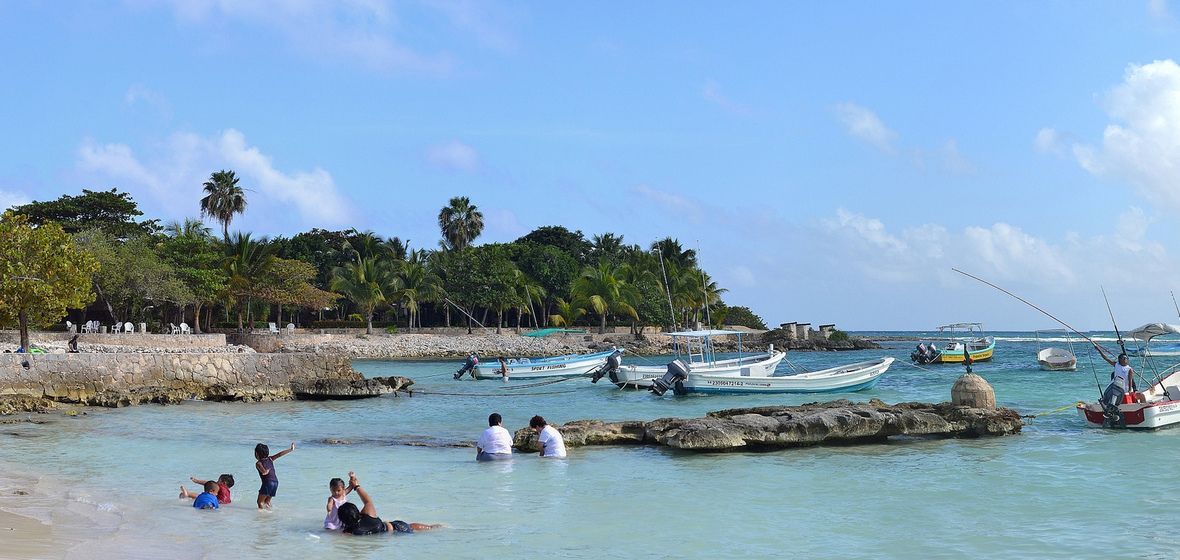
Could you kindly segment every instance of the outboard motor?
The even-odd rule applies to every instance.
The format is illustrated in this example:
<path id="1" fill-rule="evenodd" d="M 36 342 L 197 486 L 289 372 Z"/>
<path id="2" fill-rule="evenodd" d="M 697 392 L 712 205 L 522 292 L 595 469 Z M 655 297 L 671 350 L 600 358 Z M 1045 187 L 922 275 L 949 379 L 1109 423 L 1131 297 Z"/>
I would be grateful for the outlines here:
<path id="1" fill-rule="evenodd" d="M 468 357 L 462 366 L 457 371 L 454 375 L 455 380 L 461 379 L 466 372 L 472 371 L 475 366 L 478 365 L 479 361 L 477 353 L 472 352 Z M 474 378 L 474 373 L 471 374 Z"/>
<path id="2" fill-rule="evenodd" d="M 689 371 L 689 365 L 678 359 L 668 363 L 666 374 L 662 377 L 654 380 L 650 389 L 654 393 L 659 396 L 664 395 L 669 388 L 675 388 L 675 394 L 684 394 L 683 383 L 687 378 Z"/>
<path id="3" fill-rule="evenodd" d="M 597 370 L 592 373 L 592 383 L 597 383 L 603 377 L 608 375 L 612 382 L 617 383 L 618 381 L 617 373 L 621 365 L 622 351 L 616 348 L 613 353 L 607 357 L 606 363 Z"/>

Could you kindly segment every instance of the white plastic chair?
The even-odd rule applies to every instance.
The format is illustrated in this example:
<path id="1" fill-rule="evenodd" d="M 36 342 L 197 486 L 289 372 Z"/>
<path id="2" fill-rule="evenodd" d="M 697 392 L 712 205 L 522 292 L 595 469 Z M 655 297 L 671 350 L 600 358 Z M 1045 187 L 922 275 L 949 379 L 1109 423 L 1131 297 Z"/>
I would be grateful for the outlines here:
<path id="1" fill-rule="evenodd" d="M 286 326 L 286 331 L 288 335 L 294 334 L 295 328 L 296 328 L 294 324 L 289 322 Z"/>
<path id="2" fill-rule="evenodd" d="M 269 327 L 269 332 L 272 334 L 279 334 L 279 331 L 277 327 L 276 323 L 270 322 L 272 323 L 268 323 Z"/>
<path id="3" fill-rule="evenodd" d="M 75 331 L 75 327 L 69 320 L 65 321 L 67 334 L 68 333 L 74 333 Z"/>
<path id="4" fill-rule="evenodd" d="M 175 335 L 180 333 L 179 327 L 175 324 L 169 323 L 169 334 Z"/>
<path id="5" fill-rule="evenodd" d="M 191 334 L 190 328 L 187 324 L 187 323 L 182 322 L 179 327 L 180 331 L 180 334 Z"/>
<path id="6" fill-rule="evenodd" d="M 134 327 L 133 323 L 129 322 L 125 322 L 123 326 L 123 332 L 129 334 L 134 333 Z"/>

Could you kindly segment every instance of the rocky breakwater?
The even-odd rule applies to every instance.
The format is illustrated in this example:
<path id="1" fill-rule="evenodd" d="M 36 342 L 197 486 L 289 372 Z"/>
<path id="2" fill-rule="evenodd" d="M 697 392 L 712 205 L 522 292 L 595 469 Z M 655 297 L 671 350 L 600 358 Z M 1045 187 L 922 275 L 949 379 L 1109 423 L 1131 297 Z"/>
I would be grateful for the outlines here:
<path id="1" fill-rule="evenodd" d="M 708 452 L 760 449 L 771 449 L 831 444 L 859 444 L 883 442 L 892 437 L 969 438 L 1018 434 L 1024 425 L 1019 413 L 1007 408 L 976 408 L 948 403 L 905 403 L 890 405 L 876 399 L 863 404 L 841 399 L 826 403 L 812 403 L 799 406 L 776 406 L 734 409 L 711 412 L 703 419 L 662 418 L 652 421 L 603 422 L 591 420 L 577 421 L 556 427 L 562 434 L 567 446 L 636 444 L 663 445 L 679 449 Z M 537 451 L 536 432 L 529 427 L 515 432 L 514 446 L 523 451 Z"/>
<path id="2" fill-rule="evenodd" d="M 295 353 L 273 354 L 242 352 L 238 353 L 154 353 L 0 354 L 0 407 L 34 410 L 49 403 L 71 403 L 115 407 L 144 403 L 174 403 L 188 399 L 227 401 L 354 398 L 371 397 L 406 389 L 413 382 L 401 377 L 367 379 L 353 369 L 349 357 L 343 355 Z"/>

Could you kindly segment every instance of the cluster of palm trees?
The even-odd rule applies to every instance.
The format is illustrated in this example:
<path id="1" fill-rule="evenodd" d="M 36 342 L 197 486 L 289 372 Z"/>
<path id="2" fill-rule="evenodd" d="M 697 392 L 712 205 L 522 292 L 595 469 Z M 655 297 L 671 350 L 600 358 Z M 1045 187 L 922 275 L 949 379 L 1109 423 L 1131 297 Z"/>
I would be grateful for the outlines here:
<path id="1" fill-rule="evenodd" d="M 444 295 L 441 278 L 427 267 L 428 253 L 422 250 L 410 251 L 396 239 L 384 240 L 370 232 L 364 232 L 354 241 L 345 241 L 344 251 L 352 254 L 352 260 L 346 265 L 334 268 L 329 286 L 330 290 L 342 295 L 354 303 L 366 322 L 366 333 L 373 334 L 373 317 L 377 310 L 384 306 L 399 306 L 408 311 L 408 326 L 412 329 L 416 323 L 420 328 L 420 304 L 428 302 L 441 302 Z"/>

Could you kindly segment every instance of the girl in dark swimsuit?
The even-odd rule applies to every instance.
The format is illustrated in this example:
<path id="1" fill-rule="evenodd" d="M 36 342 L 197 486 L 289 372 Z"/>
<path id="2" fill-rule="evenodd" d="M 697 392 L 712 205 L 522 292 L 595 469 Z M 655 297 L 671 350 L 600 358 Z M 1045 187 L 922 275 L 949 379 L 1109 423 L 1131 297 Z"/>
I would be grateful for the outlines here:
<path id="1" fill-rule="evenodd" d="M 431 525 L 416 523 L 409 523 L 398 520 L 391 522 L 384 522 L 377 515 L 375 507 L 366 491 L 361 488 L 355 476 L 350 472 L 349 490 L 355 491 L 362 501 L 363 507 L 359 509 L 352 503 L 346 503 L 339 506 L 337 511 L 344 533 L 358 536 L 391 532 L 411 533 L 417 531 L 435 529 L 445 527 L 441 524 Z"/>

